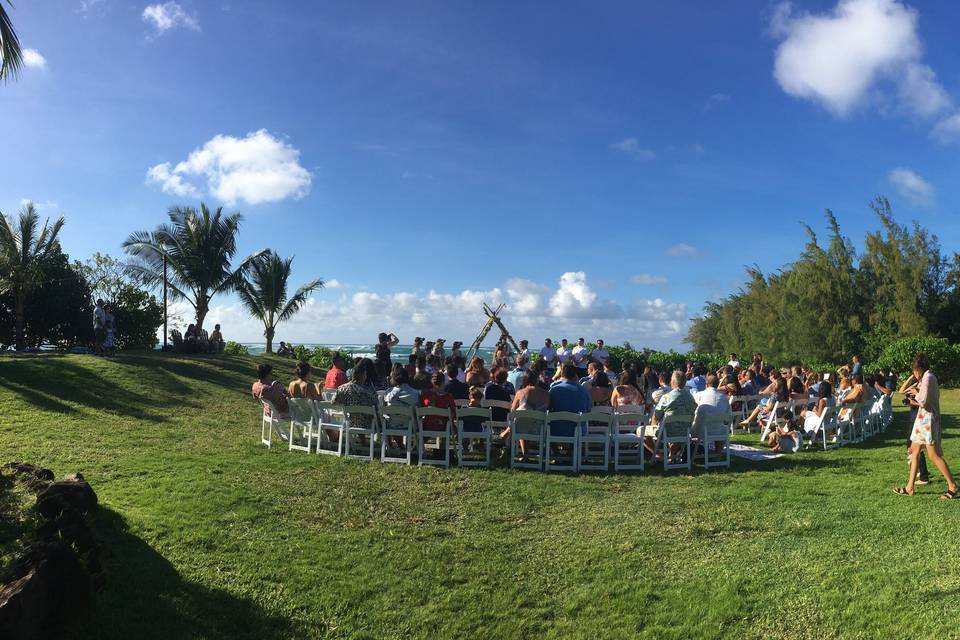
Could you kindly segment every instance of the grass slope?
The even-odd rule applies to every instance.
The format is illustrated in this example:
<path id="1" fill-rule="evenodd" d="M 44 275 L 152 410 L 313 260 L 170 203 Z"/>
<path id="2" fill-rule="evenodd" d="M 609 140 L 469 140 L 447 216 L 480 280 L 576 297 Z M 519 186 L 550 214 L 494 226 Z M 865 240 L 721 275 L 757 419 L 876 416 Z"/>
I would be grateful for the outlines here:
<path id="1" fill-rule="evenodd" d="M 0 357 L 0 461 L 22 460 L 52 468 L 58 476 L 81 470 L 91 482 L 103 505 L 95 526 L 107 549 L 108 583 L 81 638 L 489 637 L 794 638 L 954 637 L 960 628 L 960 505 L 936 499 L 945 487 L 939 476 L 914 499 L 896 498 L 889 489 L 905 479 L 904 412 L 886 435 L 838 451 L 803 453 L 765 465 L 735 462 L 733 470 L 668 476 L 652 471 L 634 475 L 573 477 L 503 470 L 443 470 L 357 462 L 263 448 L 258 441 L 258 408 L 248 396 L 253 358 L 188 356 L 124 354 L 109 361 L 82 356 Z M 960 472 L 960 454 L 955 419 L 960 393 L 945 392 L 946 457 Z M 0 507 L 0 552 L 9 557 L 18 529 Z M 274 360 L 281 380 L 292 376 L 292 361 Z"/>

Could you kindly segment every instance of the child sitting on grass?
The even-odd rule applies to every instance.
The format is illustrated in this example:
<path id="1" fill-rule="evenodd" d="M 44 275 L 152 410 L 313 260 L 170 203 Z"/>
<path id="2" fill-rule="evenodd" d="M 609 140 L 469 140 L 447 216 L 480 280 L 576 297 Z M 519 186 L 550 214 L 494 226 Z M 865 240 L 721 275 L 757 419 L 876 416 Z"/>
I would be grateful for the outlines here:
<path id="1" fill-rule="evenodd" d="M 771 432 L 767 443 L 772 447 L 772 451 L 779 453 L 787 453 L 796 451 L 800 448 L 802 440 L 802 430 L 800 422 L 793 414 L 790 409 L 783 409 L 779 417 L 781 424 L 777 424 L 776 429 Z"/>

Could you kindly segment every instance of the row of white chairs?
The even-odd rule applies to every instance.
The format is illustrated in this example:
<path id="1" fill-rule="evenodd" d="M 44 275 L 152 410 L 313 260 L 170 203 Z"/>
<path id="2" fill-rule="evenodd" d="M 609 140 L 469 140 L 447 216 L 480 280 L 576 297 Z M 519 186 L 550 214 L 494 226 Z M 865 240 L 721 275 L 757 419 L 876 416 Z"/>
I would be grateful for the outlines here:
<path id="1" fill-rule="evenodd" d="M 704 413 L 695 424 L 694 415 L 668 415 L 657 425 L 650 425 L 643 406 L 597 407 L 586 413 L 523 410 L 509 411 L 510 402 L 485 401 L 482 407 L 457 407 L 455 421 L 446 408 L 398 406 L 343 406 L 327 400 L 289 399 L 289 416 L 282 416 L 269 401 L 264 400 L 260 442 L 271 448 L 275 434 L 287 440 L 288 449 L 374 461 L 378 448 L 380 461 L 413 464 L 415 451 L 418 465 L 451 466 L 451 452 L 461 466 L 492 466 L 492 448 L 505 429 L 510 428 L 509 449 L 510 468 L 568 472 L 644 470 L 646 461 L 645 438 L 651 438 L 665 470 L 691 469 L 696 451 L 705 468 L 730 467 L 730 428 L 735 416 L 728 412 Z M 507 411 L 506 420 L 493 420 L 494 409 Z M 481 424 L 480 430 L 467 430 L 471 421 Z M 430 428 L 431 422 L 444 424 L 441 428 Z M 557 430 L 557 422 L 569 428 Z"/>
<path id="2" fill-rule="evenodd" d="M 856 404 L 836 405 L 827 406 L 819 417 L 814 430 L 809 434 L 804 434 L 808 445 L 815 446 L 819 442 L 825 450 L 863 441 L 886 430 L 893 422 L 892 397 L 883 393 L 879 398 L 869 398 Z M 794 415 L 799 415 L 800 410 L 807 407 L 813 400 L 797 399 L 799 400 L 776 401 L 763 426 L 760 439 L 763 443 L 769 434 L 783 423 L 779 415 L 784 408 L 791 409 Z"/>

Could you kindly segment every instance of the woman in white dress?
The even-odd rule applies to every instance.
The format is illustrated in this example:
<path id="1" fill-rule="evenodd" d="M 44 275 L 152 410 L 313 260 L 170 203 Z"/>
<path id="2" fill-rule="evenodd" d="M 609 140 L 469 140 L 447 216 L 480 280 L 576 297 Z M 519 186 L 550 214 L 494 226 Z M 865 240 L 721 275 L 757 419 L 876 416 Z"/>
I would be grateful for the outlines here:
<path id="1" fill-rule="evenodd" d="M 928 359 L 922 354 L 918 354 L 914 359 L 912 368 L 914 377 L 921 382 L 919 388 L 911 403 L 919 408 L 911 431 L 910 468 L 907 486 L 894 488 L 894 492 L 900 495 L 913 495 L 921 450 L 925 450 L 926 457 L 933 462 L 947 482 L 948 489 L 941 497 L 946 500 L 960 498 L 960 491 L 942 455 L 941 442 L 941 429 L 938 381 L 930 369 Z"/>

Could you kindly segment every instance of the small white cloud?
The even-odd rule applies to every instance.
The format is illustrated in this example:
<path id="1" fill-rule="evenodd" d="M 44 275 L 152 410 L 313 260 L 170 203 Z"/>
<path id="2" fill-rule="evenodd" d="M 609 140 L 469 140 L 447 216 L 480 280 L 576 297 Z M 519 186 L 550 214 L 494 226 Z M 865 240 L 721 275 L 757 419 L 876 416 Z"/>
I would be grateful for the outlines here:
<path id="1" fill-rule="evenodd" d="M 300 198 L 309 193 L 312 181 L 310 173 L 299 163 L 299 150 L 261 129 L 242 138 L 219 134 L 189 154 L 188 158 L 172 167 L 168 161 L 148 169 L 147 183 L 157 185 L 165 192 L 180 196 L 197 195 L 202 191 L 187 180 L 191 177 L 206 178 L 207 192 L 228 205 L 241 201 L 250 204 L 277 201 L 292 197 Z"/>
<path id="2" fill-rule="evenodd" d="M 648 274 L 639 274 L 631 277 L 629 282 L 639 285 L 655 285 L 666 284 L 668 281 L 667 277 Z"/>
<path id="3" fill-rule="evenodd" d="M 22 50 L 22 60 L 25 67 L 30 68 L 41 69 L 41 70 L 46 68 L 47 64 L 46 58 L 35 49 L 28 48 Z"/>
<path id="4" fill-rule="evenodd" d="M 77 12 L 85 18 L 101 4 L 104 0 L 80 0 L 79 6 Z"/>
<path id="5" fill-rule="evenodd" d="M 666 250 L 666 255 L 673 257 L 697 257 L 701 255 L 699 250 L 694 246 L 684 243 L 680 243 L 673 245 Z"/>
<path id="6" fill-rule="evenodd" d="M 611 144 L 610 147 L 627 154 L 638 158 L 642 160 L 653 160 L 656 154 L 650 149 L 641 147 L 636 137 L 630 137 Z"/>
<path id="7" fill-rule="evenodd" d="M 159 36 L 174 28 L 181 27 L 195 31 L 200 31 L 200 25 L 196 17 L 186 12 L 180 4 L 174 1 L 170 1 L 160 4 L 149 5 L 142 11 L 142 20 L 152 26 Z"/>
<path id="8" fill-rule="evenodd" d="M 955 113 L 941 120 L 933 129 L 932 136 L 941 143 L 947 143 L 960 141 L 960 113 Z"/>
<path id="9" fill-rule="evenodd" d="M 711 111 L 733 100 L 729 94 L 719 92 L 713 94 L 708 98 L 703 107 L 703 111 Z"/>
<path id="10" fill-rule="evenodd" d="M 331 279 L 324 281 L 324 288 L 329 289 L 333 289 L 344 288 L 344 285 L 336 279 Z"/>
<path id="11" fill-rule="evenodd" d="M 789 2 L 779 3 L 770 22 L 771 33 L 783 40 L 776 50 L 774 76 L 783 90 L 790 95 L 819 103 L 838 116 L 844 115 L 882 93 L 885 84 L 894 86 L 901 107 L 919 116 L 930 116 L 947 108 L 951 102 L 932 69 L 922 63 L 922 45 L 917 32 L 918 13 L 897 0 L 840 0 L 831 12 L 824 14 L 794 14 Z"/>
<path id="12" fill-rule="evenodd" d="M 935 188 L 931 184 L 914 171 L 906 168 L 895 168 L 888 173 L 888 179 L 902 197 L 917 206 L 932 206 L 935 201 Z"/>

